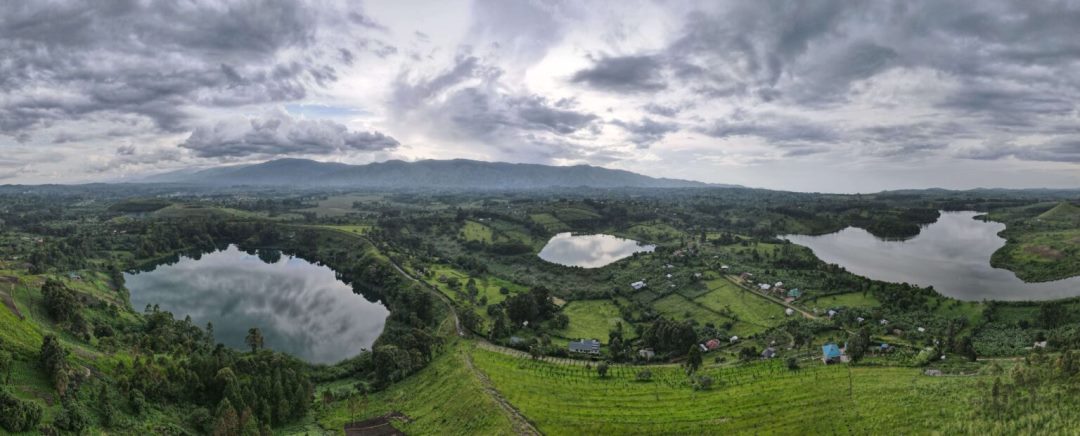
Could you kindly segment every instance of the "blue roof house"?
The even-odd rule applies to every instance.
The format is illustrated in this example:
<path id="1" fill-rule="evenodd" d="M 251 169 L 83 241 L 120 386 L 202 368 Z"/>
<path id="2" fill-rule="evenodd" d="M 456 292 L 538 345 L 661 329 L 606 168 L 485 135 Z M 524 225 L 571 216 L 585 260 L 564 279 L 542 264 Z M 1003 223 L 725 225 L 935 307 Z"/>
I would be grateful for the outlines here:
<path id="1" fill-rule="evenodd" d="M 822 348 L 822 358 L 823 362 L 827 364 L 840 362 L 842 355 L 841 349 L 837 345 L 832 343 L 827 343 Z"/>

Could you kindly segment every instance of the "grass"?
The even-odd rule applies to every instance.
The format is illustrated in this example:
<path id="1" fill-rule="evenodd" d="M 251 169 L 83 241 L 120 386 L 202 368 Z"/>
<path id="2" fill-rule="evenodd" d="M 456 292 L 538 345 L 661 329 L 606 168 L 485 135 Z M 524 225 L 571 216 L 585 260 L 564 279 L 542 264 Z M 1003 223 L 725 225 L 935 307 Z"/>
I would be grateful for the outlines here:
<path id="1" fill-rule="evenodd" d="M 488 244 L 492 243 L 493 239 L 493 232 L 491 228 L 483 224 L 473 221 L 466 221 L 461 231 L 462 237 L 467 241 L 477 241 Z"/>
<path id="2" fill-rule="evenodd" d="M 305 209 L 298 210 L 298 212 L 312 212 L 319 216 L 326 217 L 339 217 L 362 212 L 353 208 L 354 202 L 371 203 L 383 200 L 383 196 L 375 194 L 372 195 L 345 195 L 331 196 L 319 201 L 314 207 Z"/>
<path id="3" fill-rule="evenodd" d="M 699 304 L 714 311 L 725 313 L 733 313 L 737 319 L 753 324 L 764 326 L 776 324 L 784 315 L 784 307 L 767 301 L 763 298 L 741 289 L 736 285 L 725 279 L 718 279 L 706 283 L 711 292 L 693 300 Z"/>
<path id="4" fill-rule="evenodd" d="M 683 370 L 676 366 L 653 366 L 651 382 L 635 381 L 639 367 L 613 366 L 607 378 L 599 378 L 594 369 L 523 359 L 478 349 L 472 352 L 476 366 L 487 374 L 500 392 L 546 434 L 720 434 L 743 433 L 797 434 L 921 434 L 937 430 L 966 407 L 968 394 L 978 377 L 923 377 L 919 369 L 887 367 L 863 367 L 827 366 L 807 360 L 800 371 L 789 371 L 776 361 L 741 367 L 710 367 L 699 372 L 716 380 L 711 390 L 697 391 L 690 388 Z"/>
<path id="5" fill-rule="evenodd" d="M 539 214 L 533 214 L 529 216 L 531 220 L 544 227 L 547 231 L 556 233 L 561 232 L 569 231 L 570 227 L 568 226 L 553 215 L 549 213 L 541 213 Z"/>
<path id="6" fill-rule="evenodd" d="M 711 323 L 719 327 L 731 323 L 730 333 L 740 336 L 746 336 L 763 331 L 768 327 L 764 325 L 756 324 L 746 321 L 741 321 L 725 315 L 719 311 L 710 309 L 703 305 L 677 294 L 671 294 L 653 302 L 653 308 L 666 317 L 679 320 L 693 319 L 700 323 Z"/>
<path id="7" fill-rule="evenodd" d="M 399 422 L 394 425 L 407 434 L 512 434 L 511 421 L 500 412 L 500 408 L 483 389 L 482 385 L 465 363 L 466 343 L 458 341 L 450 345 L 448 350 L 437 357 L 430 365 L 403 381 L 357 402 L 355 417 L 351 411 L 347 400 L 340 400 L 333 402 L 320 412 L 315 412 L 315 420 L 318 426 L 325 430 L 340 433 L 345 423 L 381 416 L 394 411 L 403 413 L 409 418 L 409 422 Z M 351 382 L 347 380 L 318 387 L 317 399 L 327 389 L 341 394 L 352 389 Z M 302 426 L 282 432 L 286 434 L 304 434 L 309 427 Z"/>
<path id="8" fill-rule="evenodd" d="M 350 225 L 322 225 L 318 227 L 320 227 L 332 229 L 349 233 L 354 234 L 363 235 L 371 231 L 375 226 L 368 224 L 352 224 Z"/>
<path id="9" fill-rule="evenodd" d="M 819 297 L 807 304 L 821 308 L 834 308 L 838 307 L 861 308 L 868 308 L 879 307 L 880 303 L 874 296 L 867 293 L 856 292 L 854 293 L 836 294 Z"/>
<path id="10" fill-rule="evenodd" d="M 562 310 L 568 316 L 570 321 L 567 328 L 557 332 L 560 336 L 570 339 L 593 338 L 606 343 L 610 331 L 614 329 L 617 323 L 621 322 L 623 326 L 624 337 L 629 339 L 635 335 L 631 324 L 622 319 L 619 309 L 609 300 L 582 300 L 569 302 Z"/>

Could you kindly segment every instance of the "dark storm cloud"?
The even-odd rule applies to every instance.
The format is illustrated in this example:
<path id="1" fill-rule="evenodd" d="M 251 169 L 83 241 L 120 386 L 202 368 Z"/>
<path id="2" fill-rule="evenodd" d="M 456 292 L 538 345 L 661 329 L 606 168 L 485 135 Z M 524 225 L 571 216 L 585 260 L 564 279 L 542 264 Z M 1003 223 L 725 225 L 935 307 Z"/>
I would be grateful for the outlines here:
<path id="1" fill-rule="evenodd" d="M 283 155 L 325 155 L 353 151 L 371 151 L 392 149 L 400 145 L 396 139 L 379 132 L 351 131 L 344 125 L 328 120 L 316 120 L 296 119 L 283 112 L 276 112 L 264 118 L 252 119 L 246 123 L 234 121 L 222 121 L 211 127 L 197 127 L 180 147 L 192 150 L 198 157 L 261 157 Z"/>
<path id="2" fill-rule="evenodd" d="M 679 130 L 679 126 L 675 123 L 659 122 L 647 117 L 643 117 L 639 122 L 628 122 L 620 120 L 613 121 L 612 124 L 619 126 L 630 133 L 630 140 L 640 148 L 645 148 L 662 139 L 665 135 Z"/>
<path id="3" fill-rule="evenodd" d="M 185 131 L 196 106 L 218 107 L 299 99 L 305 96 L 309 82 L 325 84 L 336 79 L 332 66 L 307 59 L 286 59 L 280 55 L 286 50 L 311 46 L 317 22 L 311 9 L 293 1 L 241 2 L 142 2 L 118 0 L 94 2 L 9 2 L 0 16 L 0 92 L 0 133 L 19 135 L 59 122 L 104 113 L 136 115 L 150 120 L 158 129 L 171 132 Z"/>
<path id="4" fill-rule="evenodd" d="M 625 56 L 621 57 L 603 57 L 595 61 L 592 67 L 577 72 L 571 77 L 571 82 L 588 84 L 593 87 L 606 90 L 628 92 L 655 91 L 663 89 L 667 86 L 662 76 L 662 63 L 656 58 L 652 56 Z"/>

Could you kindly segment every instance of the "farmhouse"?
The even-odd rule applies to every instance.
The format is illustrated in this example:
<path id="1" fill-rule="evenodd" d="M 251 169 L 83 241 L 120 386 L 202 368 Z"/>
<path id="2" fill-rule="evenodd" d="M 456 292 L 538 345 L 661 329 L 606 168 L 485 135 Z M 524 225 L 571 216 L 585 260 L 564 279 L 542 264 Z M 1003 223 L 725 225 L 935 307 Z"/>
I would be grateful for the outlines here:
<path id="1" fill-rule="evenodd" d="M 649 360 L 650 360 L 655 357 L 655 353 L 653 349 L 649 348 L 643 348 L 638 351 L 639 356 L 644 359 Z"/>
<path id="2" fill-rule="evenodd" d="M 639 281 L 631 283 L 630 286 L 635 290 L 640 290 L 646 287 L 648 287 L 647 286 L 644 280 L 640 281 Z"/>
<path id="3" fill-rule="evenodd" d="M 593 354 L 595 355 L 600 353 L 600 342 L 595 339 L 582 339 L 578 341 L 570 341 L 568 344 L 568 351 L 572 353 Z"/>
<path id="4" fill-rule="evenodd" d="M 795 313 L 794 309 L 790 308 L 786 308 L 785 311 L 785 315 L 790 316 L 791 316 Z"/>
<path id="5" fill-rule="evenodd" d="M 776 350 L 772 347 L 766 347 L 761 354 L 762 359 L 770 359 L 775 357 L 777 353 L 776 354 Z"/>
<path id="6" fill-rule="evenodd" d="M 753 274 L 748 272 L 743 272 L 740 276 L 739 278 L 744 281 L 745 281 L 753 277 Z"/>
<path id="7" fill-rule="evenodd" d="M 762 283 L 758 285 L 761 290 L 768 291 L 771 287 L 772 286 L 766 283 Z"/>
<path id="8" fill-rule="evenodd" d="M 787 292 L 787 297 L 794 299 L 800 298 L 802 294 L 802 290 L 801 292 L 798 288 L 793 288 Z"/>
<path id="9" fill-rule="evenodd" d="M 720 341 L 714 338 L 704 342 L 706 343 L 699 344 L 699 348 L 700 348 L 702 352 L 706 352 L 711 351 L 717 349 L 720 345 Z"/>
<path id="10" fill-rule="evenodd" d="M 836 344 L 832 343 L 826 343 L 822 348 L 822 361 L 827 364 L 836 363 L 841 362 L 843 354 L 840 348 Z"/>

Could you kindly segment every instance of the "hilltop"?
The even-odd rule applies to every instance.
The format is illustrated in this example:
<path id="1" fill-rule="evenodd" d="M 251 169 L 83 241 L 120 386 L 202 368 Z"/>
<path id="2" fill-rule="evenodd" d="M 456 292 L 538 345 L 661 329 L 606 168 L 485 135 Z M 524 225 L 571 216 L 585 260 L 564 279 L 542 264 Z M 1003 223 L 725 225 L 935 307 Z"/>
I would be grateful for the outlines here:
<path id="1" fill-rule="evenodd" d="M 324 162 L 302 159 L 279 159 L 256 164 L 219 167 L 195 171 L 184 170 L 148 177 L 140 181 L 144 183 L 176 183 L 221 186 L 255 185 L 268 186 L 374 188 L 379 189 L 420 189 L 522 190 L 569 187 L 614 188 L 677 188 L 719 186 L 695 181 L 651 177 L 627 171 L 610 169 L 586 165 L 558 166 L 465 160 L 423 160 L 415 162 L 406 162 L 398 160 L 360 165 Z"/>

